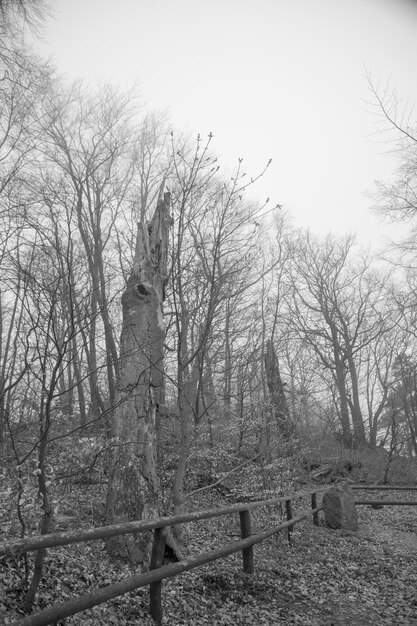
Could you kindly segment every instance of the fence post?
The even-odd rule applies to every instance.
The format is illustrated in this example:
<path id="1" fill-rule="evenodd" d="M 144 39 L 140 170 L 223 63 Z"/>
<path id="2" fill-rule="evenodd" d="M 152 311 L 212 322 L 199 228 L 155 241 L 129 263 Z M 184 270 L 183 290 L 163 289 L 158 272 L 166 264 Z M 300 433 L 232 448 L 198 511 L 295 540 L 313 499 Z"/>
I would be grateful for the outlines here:
<path id="1" fill-rule="evenodd" d="M 240 518 L 241 536 L 242 539 L 252 536 L 250 510 L 245 510 L 240 512 L 239 513 Z M 252 546 L 242 549 L 243 567 L 243 571 L 246 573 L 252 574 L 254 571 L 253 550 Z"/>
<path id="2" fill-rule="evenodd" d="M 292 503 L 291 499 L 289 499 L 285 501 L 286 514 L 288 522 L 292 519 L 293 515 L 292 507 Z M 292 546 L 292 537 L 293 527 L 289 526 L 287 530 L 287 534 L 288 540 L 289 545 Z"/>
<path id="3" fill-rule="evenodd" d="M 154 529 L 154 535 L 152 549 L 150 564 L 150 570 L 156 569 L 162 566 L 164 557 L 166 534 L 165 527 Z M 162 614 L 161 595 L 162 581 L 149 584 L 150 604 L 150 614 L 157 625 L 162 623 Z"/>
<path id="4" fill-rule="evenodd" d="M 311 506 L 313 510 L 317 508 L 317 493 L 313 493 L 311 496 Z M 318 510 L 314 513 L 313 514 L 313 521 L 314 525 L 318 526 L 319 524 Z"/>

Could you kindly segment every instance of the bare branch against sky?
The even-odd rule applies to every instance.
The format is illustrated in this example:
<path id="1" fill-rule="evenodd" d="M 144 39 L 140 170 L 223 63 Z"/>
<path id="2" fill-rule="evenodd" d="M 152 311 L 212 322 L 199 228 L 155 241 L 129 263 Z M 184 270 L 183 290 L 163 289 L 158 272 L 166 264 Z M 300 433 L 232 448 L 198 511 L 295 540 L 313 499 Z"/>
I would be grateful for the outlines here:
<path id="1" fill-rule="evenodd" d="M 108 80 L 124 85 L 140 84 L 145 104 L 151 109 L 168 110 L 173 124 L 178 130 L 188 129 L 193 135 L 214 133 L 217 150 L 232 170 L 238 158 L 243 157 L 248 174 L 258 171 L 268 159 L 272 157 L 272 165 L 259 188 L 264 196 L 292 211 L 297 224 L 305 225 L 322 234 L 330 230 L 340 234 L 357 230 L 363 242 L 373 240 L 380 225 L 369 210 L 375 179 L 390 177 L 395 165 L 384 146 L 375 139 L 375 120 L 366 102 L 370 97 L 366 74 L 366 67 L 377 81 L 390 81 L 403 99 L 412 103 L 417 101 L 417 81 L 415 69 L 417 54 L 417 3 L 405 0 L 295 0 L 288 2 L 277 0 L 156 0 L 122 0 L 116 4 L 108 0 L 55 0 L 53 5 L 55 16 L 47 21 L 42 51 L 55 59 L 59 69 L 70 78 L 81 77 L 93 82 Z"/>

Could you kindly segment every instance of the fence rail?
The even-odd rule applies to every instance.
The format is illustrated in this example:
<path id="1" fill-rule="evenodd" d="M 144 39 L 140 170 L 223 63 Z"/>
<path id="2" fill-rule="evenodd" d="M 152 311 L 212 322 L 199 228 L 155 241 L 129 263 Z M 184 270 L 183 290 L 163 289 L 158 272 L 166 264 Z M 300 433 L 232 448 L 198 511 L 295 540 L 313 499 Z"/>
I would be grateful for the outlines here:
<path id="1" fill-rule="evenodd" d="M 17 540 L 0 546 L 0 556 L 15 554 L 95 540 L 120 535 L 154 530 L 154 535 L 150 571 L 136 574 L 126 579 L 43 610 L 35 614 L 26 616 L 9 626 L 46 626 L 124 594 L 144 586 L 150 586 L 150 613 L 157 624 L 162 620 L 161 595 L 161 581 L 241 551 L 244 571 L 251 574 L 254 570 L 253 553 L 254 545 L 287 528 L 290 543 L 292 527 L 312 514 L 314 523 L 318 525 L 318 513 L 323 507 L 317 505 L 317 494 L 327 491 L 328 486 L 308 491 L 252 502 L 241 503 L 213 510 L 201 511 L 174 516 L 109 526 L 86 530 L 57 533 Z M 239 512 L 241 539 L 227 544 L 218 549 L 168 565 L 162 565 L 165 546 L 165 528 L 180 523 L 185 523 L 236 514 Z M 251 528 L 251 511 L 284 502 L 288 521 L 253 535 Z M 311 496 L 311 508 L 294 516 L 291 502 Z"/>
<path id="2" fill-rule="evenodd" d="M 408 486 L 402 485 L 372 485 L 356 484 L 352 485 L 352 489 L 359 490 L 385 490 L 408 491 L 417 491 L 417 485 L 412 485 Z"/>
<path id="3" fill-rule="evenodd" d="M 12 541 L 12 542 L 0 544 L 0 556 L 10 555 L 53 547 L 61 546 L 127 534 L 139 533 L 176 524 L 191 522 L 229 515 L 237 512 L 250 511 L 267 506 L 280 503 L 327 491 L 329 487 L 324 487 L 309 491 L 290 494 L 276 498 L 236 504 L 221 508 L 181 514 L 174 516 L 158 518 L 154 520 L 147 520 L 106 526 L 90 529 L 56 533 Z"/>
<path id="4" fill-rule="evenodd" d="M 317 504 L 317 495 L 328 490 L 328 486 L 312 490 L 253 502 L 240 503 L 218 509 L 194 512 L 180 515 L 127 523 L 85 530 L 57 533 L 13 541 L 14 542 L 0 544 L 0 556 L 5 556 L 117 536 L 154 530 L 154 535 L 150 566 L 150 571 L 136 574 L 122 581 L 109 585 L 25 617 L 15 622 L 9 626 L 46 626 L 124 594 L 144 586 L 150 586 L 150 613 L 156 623 L 160 623 L 162 619 L 161 592 L 162 580 L 172 577 L 241 551 L 244 571 L 251 574 L 254 570 L 253 546 L 286 529 L 288 533 L 288 540 L 291 544 L 293 526 L 312 515 L 314 524 L 319 525 L 318 514 L 323 507 Z M 165 547 L 165 529 L 175 524 L 192 522 L 231 515 L 239 513 L 241 536 L 240 540 L 225 544 L 220 548 L 167 565 L 162 565 Z M 285 504 L 287 521 L 252 535 L 251 520 L 251 511 L 280 503 Z M 352 489 L 365 490 L 417 490 L 416 486 L 352 485 Z M 311 497 L 310 508 L 294 516 L 293 501 Z M 400 504 L 417 504 L 413 502 L 397 501 L 376 501 L 362 500 L 355 504 L 385 505 Z"/>
<path id="5" fill-rule="evenodd" d="M 384 506 L 417 506 L 417 501 L 397 500 L 374 500 L 365 499 L 361 500 L 355 500 L 355 505 L 369 505 L 378 508 Z M 352 485 L 352 488 L 356 490 L 385 491 L 389 490 L 392 491 L 417 491 L 417 486 L 391 485 Z"/>
<path id="6" fill-rule="evenodd" d="M 355 505 L 368 505 L 377 507 L 384 506 L 395 506 L 393 505 L 400 506 L 417 506 L 417 501 L 411 501 L 389 500 L 369 500 L 365 499 L 363 500 L 355 500 Z"/>

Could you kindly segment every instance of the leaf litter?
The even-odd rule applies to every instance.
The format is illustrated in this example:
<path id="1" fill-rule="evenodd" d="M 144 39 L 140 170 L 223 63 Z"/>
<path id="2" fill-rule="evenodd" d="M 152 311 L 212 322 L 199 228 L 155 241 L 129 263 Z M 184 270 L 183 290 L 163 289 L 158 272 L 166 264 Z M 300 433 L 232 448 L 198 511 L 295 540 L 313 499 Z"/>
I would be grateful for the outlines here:
<path id="1" fill-rule="evenodd" d="M 417 626 L 417 507 L 388 507 L 378 510 L 365 506 L 358 506 L 359 531 L 335 531 L 327 528 L 322 520 L 317 528 L 310 519 L 295 527 L 290 547 L 285 531 L 254 547 L 255 574 L 243 574 L 240 553 L 163 582 L 163 624 L 171 626 L 226 625 L 353 626 Z M 128 566 L 110 559 L 101 541 L 49 550 L 45 573 L 36 602 L 35 611 L 125 578 L 133 573 Z M 62 621 L 67 626 L 75 626 L 153 624 L 148 612 L 148 591 L 145 587 Z M 0 623 L 9 624 L 22 616 L 19 609 L 22 599 L 23 556 L 0 560 Z M 207 520 L 187 527 L 188 554 L 202 553 L 232 540 L 238 533 L 238 521 L 224 518 Z"/>

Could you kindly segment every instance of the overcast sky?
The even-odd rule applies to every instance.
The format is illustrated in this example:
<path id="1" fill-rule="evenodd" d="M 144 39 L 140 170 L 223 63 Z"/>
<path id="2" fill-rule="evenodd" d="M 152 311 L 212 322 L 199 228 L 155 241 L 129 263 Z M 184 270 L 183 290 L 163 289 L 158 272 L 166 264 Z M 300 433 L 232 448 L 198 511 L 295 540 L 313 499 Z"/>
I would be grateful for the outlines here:
<path id="1" fill-rule="evenodd" d="M 254 176 L 271 157 L 272 166 L 257 188 L 256 195 L 284 205 L 293 214 L 296 224 L 306 226 L 323 235 L 331 230 L 338 234 L 359 231 L 362 241 L 370 241 L 380 230 L 377 219 L 368 212 L 371 201 L 366 194 L 374 191 L 374 179 L 390 177 L 394 163 L 381 136 L 375 134 L 377 121 L 366 101 L 370 99 L 366 70 L 383 86 L 389 81 L 406 103 L 417 104 L 417 2 L 410 0 L 116 0 L 53 0 L 54 15 L 47 24 L 41 49 L 69 79 L 80 77 L 92 83 L 108 80 L 128 86 L 137 81 L 149 109 L 169 110 L 173 126 L 195 134 L 214 134 L 214 148 L 227 166 L 233 167 L 239 157 L 243 157 L 247 173 Z"/>

